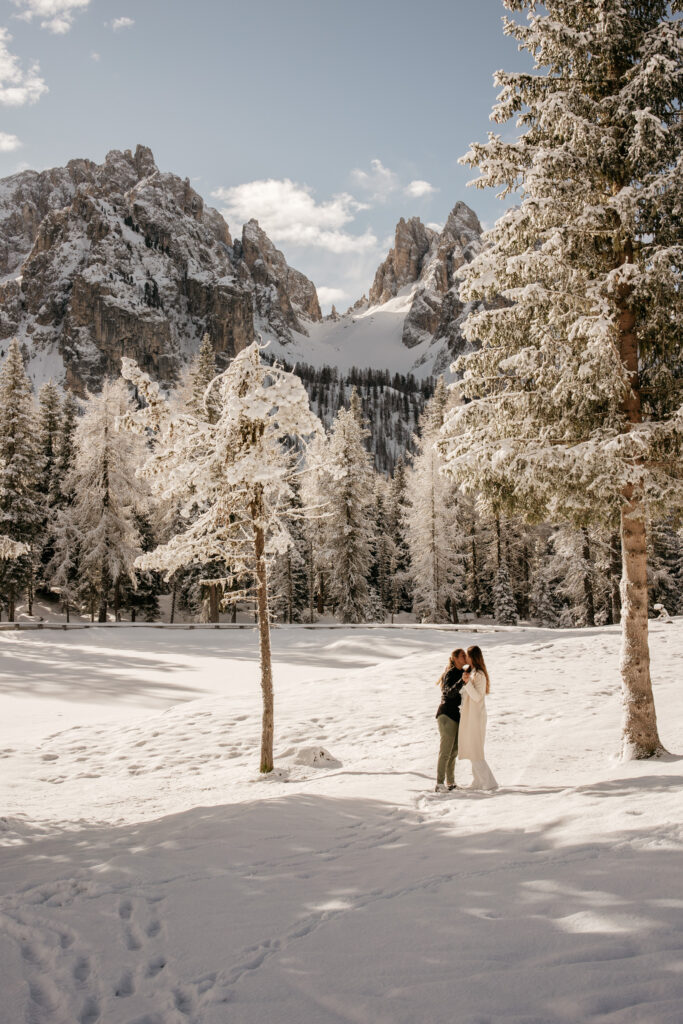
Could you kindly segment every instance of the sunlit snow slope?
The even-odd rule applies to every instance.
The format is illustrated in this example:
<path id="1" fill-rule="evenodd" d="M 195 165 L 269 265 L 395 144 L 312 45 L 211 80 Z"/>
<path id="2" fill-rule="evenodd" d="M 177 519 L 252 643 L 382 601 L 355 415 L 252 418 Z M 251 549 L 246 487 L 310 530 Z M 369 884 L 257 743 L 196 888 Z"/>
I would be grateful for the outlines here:
<path id="1" fill-rule="evenodd" d="M 416 285 L 405 286 L 396 297 L 384 303 L 342 316 L 336 321 L 327 320 L 308 324 L 309 337 L 294 332 L 292 344 L 283 345 L 267 331 L 263 332 L 264 340 L 270 339 L 273 353 L 293 364 L 299 361 L 318 367 L 326 365 L 336 367 L 344 374 L 354 367 L 382 370 L 387 369 L 392 373 L 412 374 L 421 379 L 434 373 L 434 363 L 444 347 L 430 339 L 412 348 L 403 345 L 402 336 L 404 321 L 411 307 Z"/>

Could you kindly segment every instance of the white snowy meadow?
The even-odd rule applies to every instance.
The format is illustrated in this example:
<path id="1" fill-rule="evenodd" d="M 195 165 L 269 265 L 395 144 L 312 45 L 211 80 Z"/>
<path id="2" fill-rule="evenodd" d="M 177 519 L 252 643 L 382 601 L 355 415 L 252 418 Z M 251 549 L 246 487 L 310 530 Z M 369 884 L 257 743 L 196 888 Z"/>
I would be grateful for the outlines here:
<path id="1" fill-rule="evenodd" d="M 279 628 L 272 633 L 276 703 L 275 772 L 263 777 L 258 770 L 260 711 L 256 630 L 163 629 L 119 626 L 0 633 L 0 845 L 0 967 L 3 1022 L 141 1024 L 253 1024 L 269 1019 L 279 1024 L 541 1022 L 679 1022 L 682 992 L 680 757 L 621 763 L 615 758 L 619 719 L 618 627 L 564 631 L 516 628 Z M 501 784 L 499 792 L 435 794 L 437 678 L 452 646 L 481 643 L 491 672 L 487 757 Z M 683 711 L 680 696 L 683 620 L 652 625 L 651 645 L 662 741 L 673 752 L 683 748 Z M 466 787 L 469 767 L 459 761 L 455 780 Z"/>

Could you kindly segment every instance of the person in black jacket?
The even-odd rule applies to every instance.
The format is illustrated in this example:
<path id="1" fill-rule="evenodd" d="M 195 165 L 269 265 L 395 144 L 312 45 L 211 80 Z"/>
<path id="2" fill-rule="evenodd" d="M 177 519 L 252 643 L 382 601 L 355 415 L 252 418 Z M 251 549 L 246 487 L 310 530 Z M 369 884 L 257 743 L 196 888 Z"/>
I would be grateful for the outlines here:
<path id="1" fill-rule="evenodd" d="M 463 685 L 463 668 L 467 663 L 467 655 L 463 649 L 456 649 L 451 654 L 445 670 L 438 682 L 441 686 L 442 698 L 436 716 L 440 737 L 440 743 L 437 767 L 437 775 L 436 792 L 455 789 L 454 768 L 458 750 L 458 734 L 460 717 L 461 692 Z"/>

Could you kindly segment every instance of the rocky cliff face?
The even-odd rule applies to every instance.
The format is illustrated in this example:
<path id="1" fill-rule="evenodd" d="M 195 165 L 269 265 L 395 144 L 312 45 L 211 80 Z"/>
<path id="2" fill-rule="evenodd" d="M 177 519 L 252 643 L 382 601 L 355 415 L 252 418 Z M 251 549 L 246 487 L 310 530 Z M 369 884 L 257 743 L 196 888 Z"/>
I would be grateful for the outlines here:
<path id="1" fill-rule="evenodd" d="M 396 228 L 394 246 L 378 269 L 369 296 L 369 305 L 381 305 L 393 298 L 404 288 L 410 286 L 410 307 L 403 324 L 402 342 L 411 349 L 425 341 L 441 345 L 443 350 L 434 366 L 437 371 L 445 368 L 452 358 L 464 351 L 466 343 L 459 328 L 470 310 L 459 298 L 459 269 L 480 251 L 482 228 L 476 215 L 464 202 L 457 202 L 440 233 L 427 227 L 416 217 L 406 222 L 402 217 Z"/>
<path id="2" fill-rule="evenodd" d="M 101 166 L 86 160 L 73 160 L 65 167 L 39 173 L 27 171 L 0 182 L 0 341 L 18 335 L 32 362 L 49 366 L 54 377 L 62 374 L 72 387 L 97 386 L 104 375 L 118 373 L 121 355 L 131 356 L 156 377 L 173 381 L 181 366 L 197 348 L 203 333 L 209 332 L 220 364 L 248 345 L 261 325 L 287 343 L 292 329 L 305 333 L 305 321 L 321 319 L 314 285 L 290 266 L 254 221 L 245 226 L 241 240 L 233 243 L 226 223 L 217 211 L 207 207 L 186 179 L 158 171 L 151 150 L 139 145 L 134 153 L 112 151 Z"/>

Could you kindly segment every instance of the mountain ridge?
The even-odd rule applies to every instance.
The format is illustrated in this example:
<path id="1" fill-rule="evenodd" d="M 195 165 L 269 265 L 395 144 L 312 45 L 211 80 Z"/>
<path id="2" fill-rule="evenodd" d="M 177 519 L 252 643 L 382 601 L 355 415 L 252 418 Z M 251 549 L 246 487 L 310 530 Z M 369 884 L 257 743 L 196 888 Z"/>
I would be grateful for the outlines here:
<path id="1" fill-rule="evenodd" d="M 186 179 L 158 170 L 151 150 L 139 144 L 135 151 L 110 151 L 101 165 L 88 160 L 72 160 L 64 167 L 41 172 L 25 171 L 0 181 L 0 342 L 16 336 L 23 342 L 35 378 L 48 373 L 75 390 L 99 385 L 103 377 L 118 372 L 121 355 L 131 356 L 157 377 L 172 384 L 183 365 L 197 349 L 204 332 L 210 335 L 220 366 L 255 339 L 256 320 L 284 344 L 294 330 L 305 335 L 307 324 L 321 317 L 314 285 L 291 267 L 254 220 L 244 226 L 241 238 L 234 241 L 222 214 L 207 205 Z"/>

